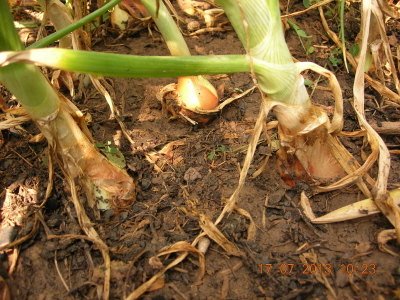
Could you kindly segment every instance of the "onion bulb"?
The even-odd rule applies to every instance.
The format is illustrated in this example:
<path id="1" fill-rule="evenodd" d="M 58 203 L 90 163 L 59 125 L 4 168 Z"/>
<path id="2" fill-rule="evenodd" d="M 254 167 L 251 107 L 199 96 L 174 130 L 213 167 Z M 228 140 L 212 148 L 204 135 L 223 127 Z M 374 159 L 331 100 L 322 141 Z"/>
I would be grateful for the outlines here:
<path id="1" fill-rule="evenodd" d="M 172 99 L 167 99 L 167 109 L 175 116 L 180 116 L 182 117 L 177 119 L 184 123 L 189 123 L 188 119 L 197 122 L 199 126 L 203 126 L 211 120 L 216 115 L 210 114 L 199 113 L 198 110 L 202 110 L 204 111 L 216 109 L 219 103 L 217 92 L 215 88 L 202 76 L 189 76 L 187 77 L 179 77 L 177 86 Z"/>

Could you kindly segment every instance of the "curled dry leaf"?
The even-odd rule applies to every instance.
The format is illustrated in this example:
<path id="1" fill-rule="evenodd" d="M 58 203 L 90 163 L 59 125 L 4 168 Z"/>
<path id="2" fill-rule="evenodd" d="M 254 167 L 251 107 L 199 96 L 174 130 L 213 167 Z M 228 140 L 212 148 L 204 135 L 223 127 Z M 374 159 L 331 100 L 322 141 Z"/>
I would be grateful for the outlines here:
<path id="1" fill-rule="evenodd" d="M 42 142 L 45 138 L 42 133 L 40 133 L 32 137 L 29 141 L 29 143 L 37 143 Z"/>
<path id="2" fill-rule="evenodd" d="M 184 176 L 184 180 L 188 183 L 193 183 L 195 180 L 203 178 L 199 172 L 199 168 L 190 167 L 185 173 Z"/>
<path id="3" fill-rule="evenodd" d="M 55 70 L 52 75 L 51 83 L 54 85 L 57 90 L 67 90 L 70 92 L 70 96 L 73 97 L 75 96 L 75 88 L 78 87 L 79 83 L 79 79 L 77 77 L 76 73 L 62 70 Z"/>
<path id="4" fill-rule="evenodd" d="M 167 270 L 175 266 L 185 259 L 188 254 L 193 254 L 199 258 L 199 266 L 200 270 L 197 282 L 194 284 L 196 285 L 200 284 L 203 277 L 205 273 L 205 262 L 204 255 L 197 249 L 195 247 L 184 241 L 180 241 L 171 246 L 161 249 L 161 253 L 156 256 L 160 257 L 174 253 L 180 253 L 176 259 L 146 282 L 139 287 L 128 296 L 125 300 L 130 300 L 137 299 L 144 293 L 149 290 L 157 280 L 163 276 Z"/>
<path id="5" fill-rule="evenodd" d="M 322 224 L 338 222 L 354 219 L 367 216 L 376 214 L 382 212 L 377 206 L 374 200 L 371 198 L 356 202 L 338 209 L 318 218 L 315 216 L 312 210 L 308 199 L 304 193 L 301 194 L 301 205 L 307 217 L 315 224 Z M 400 204 L 400 189 L 397 189 L 390 192 L 390 196 L 395 206 Z"/>
<path id="6" fill-rule="evenodd" d="M 203 214 L 200 214 L 200 226 L 205 233 L 214 241 L 219 245 L 229 254 L 235 256 L 242 256 L 245 254 L 239 250 L 236 245 L 229 241 L 227 239 L 221 232 L 208 217 Z"/>
<path id="7" fill-rule="evenodd" d="M 400 254 L 397 253 L 388 246 L 387 243 L 391 240 L 397 239 L 396 238 L 396 231 L 393 229 L 389 230 L 385 230 L 379 233 L 378 236 L 378 246 L 381 251 L 384 252 L 388 253 L 394 256 L 400 256 Z"/>
<path id="8" fill-rule="evenodd" d="M 159 257 L 157 256 L 152 256 L 154 257 L 150 257 L 147 267 L 145 267 L 146 273 L 153 275 L 155 273 L 163 268 L 163 265 Z"/>
<path id="9" fill-rule="evenodd" d="M 161 271 L 164 267 L 159 257 L 158 256 L 154 256 L 149 259 L 144 268 L 145 271 L 147 276 L 153 276 L 157 273 Z M 157 280 L 153 282 L 151 286 L 149 287 L 147 291 L 152 291 L 157 290 L 165 286 L 165 276 L 160 276 L 162 277 L 157 278 Z"/>
<path id="10" fill-rule="evenodd" d="M 379 93 L 383 96 L 388 97 L 392 102 L 400 103 L 400 96 L 394 92 L 384 85 L 384 82 L 380 82 L 374 79 L 367 74 L 363 73 L 364 77 L 373 88 Z M 392 64 L 393 59 L 389 49 L 390 49 L 385 30 L 385 26 L 380 18 L 379 22 L 376 22 L 374 29 L 380 29 L 372 31 L 377 32 L 383 37 L 384 35 L 385 49 L 385 57 L 389 60 L 390 64 L 392 70 L 396 70 L 393 62 Z M 323 27 L 329 36 L 334 42 L 338 48 L 343 49 L 342 44 L 336 33 L 330 30 L 323 11 L 322 7 L 318 7 Z M 358 63 L 355 59 L 350 52 L 346 51 L 346 57 L 354 69 L 357 69 Z M 369 35 L 369 29 L 361 29 L 359 37 L 361 41 L 361 33 Z M 392 72 L 393 74 L 397 89 L 399 90 L 398 84 L 398 80 L 396 72 Z M 378 6 L 375 1 L 374 5 L 373 5 L 375 13 L 380 14 Z M 381 8 L 386 5 L 381 6 L 384 1 L 378 0 L 379 4 Z M 391 11 L 384 9 L 384 12 L 391 15 Z M 362 67 L 364 71 L 364 61 L 361 61 L 363 65 Z M 368 14 L 363 13 L 364 17 Z M 398 18 L 398 12 L 395 16 Z M 360 47 L 362 44 L 360 40 Z M 371 9 L 372 5 L 368 8 Z M 323 2 L 317 3 L 322 4 Z M 375 22 L 377 20 L 375 17 Z M 365 38 L 368 39 L 368 36 Z"/>
<path id="11" fill-rule="evenodd" d="M 321 224 L 337 222 L 349 220 L 367 216 L 376 214 L 381 212 L 376 206 L 373 200 L 370 198 L 365 200 L 354 203 L 336 210 L 321 217 L 317 218 L 311 220 L 311 222 L 317 224 Z"/>
<path id="12" fill-rule="evenodd" d="M 256 226 L 254 221 L 250 214 L 245 210 L 236 206 L 235 205 L 235 210 L 240 214 L 247 218 L 250 222 L 247 232 L 248 236 L 247 237 L 247 241 L 250 241 L 255 242 L 256 240 Z"/>
<path id="13" fill-rule="evenodd" d="M 397 240 L 400 244 L 400 208 L 395 203 L 394 199 L 387 192 L 387 184 L 390 168 L 390 154 L 385 143 L 367 121 L 365 117 L 364 104 L 364 72 L 365 60 L 367 53 L 369 37 L 369 29 L 371 25 L 371 15 L 374 14 L 378 22 L 381 37 L 385 42 L 386 35 L 380 9 L 375 1 L 366 1 L 362 3 L 362 23 L 363 33 L 360 54 L 359 64 L 357 65 L 353 91 L 354 93 L 354 106 L 357 117 L 361 127 L 366 130 L 369 143 L 372 151 L 376 157 L 373 161 L 378 160 L 378 173 L 377 178 L 372 190 L 375 204 L 394 226 L 396 230 Z M 399 89 L 397 75 L 393 79 L 397 89 Z M 386 59 L 392 60 L 391 56 L 386 53 Z"/>
<path id="14" fill-rule="evenodd" d="M 160 252 L 157 256 L 159 257 L 167 255 L 174 253 L 181 253 L 191 254 L 199 258 L 199 267 L 200 269 L 197 282 L 196 284 L 200 283 L 200 282 L 204 276 L 205 272 L 205 262 L 204 255 L 196 248 L 187 242 L 183 241 L 173 244 L 172 246 L 166 247 L 160 250 Z"/>

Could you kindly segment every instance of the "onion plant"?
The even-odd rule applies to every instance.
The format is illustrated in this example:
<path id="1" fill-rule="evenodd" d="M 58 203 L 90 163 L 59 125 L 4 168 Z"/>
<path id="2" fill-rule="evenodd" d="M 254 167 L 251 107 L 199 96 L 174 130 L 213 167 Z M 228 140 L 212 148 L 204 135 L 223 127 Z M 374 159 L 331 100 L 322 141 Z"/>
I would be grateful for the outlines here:
<path id="1" fill-rule="evenodd" d="M 278 126 L 281 146 L 278 152 L 278 165 L 282 178 L 292 187 L 298 179 L 313 183 L 315 192 L 334 190 L 355 182 L 367 197 L 373 197 L 376 204 L 397 229 L 397 237 L 400 242 L 400 220 L 395 201 L 386 191 L 386 183 L 390 161 L 387 157 L 387 148 L 367 122 L 364 115 L 362 94 L 360 91 L 364 85 L 360 80 L 363 68 L 357 68 L 354 90 L 354 107 L 361 127 L 367 131 L 371 153 L 361 166 L 341 144 L 337 137 L 342 132 L 343 116 L 343 103 L 340 86 L 332 73 L 312 63 L 293 63 L 284 39 L 279 12 L 279 2 L 275 0 L 216 0 L 225 11 L 241 41 L 245 47 L 252 66 L 252 72 L 258 81 L 258 85 L 264 96 L 261 110 L 241 174 L 238 187 L 228 202 L 216 223 L 220 222 L 225 214 L 232 211 L 248 170 L 267 113 L 272 109 L 278 119 Z M 329 78 L 335 102 L 335 111 L 331 122 L 325 112 L 312 104 L 306 91 L 303 78 L 300 73 L 306 69 L 310 69 Z M 379 156 L 379 173 L 375 182 L 367 173 Z M 368 45 L 363 39 L 363 49 Z M 371 192 L 366 183 L 373 187 Z"/>
<path id="2" fill-rule="evenodd" d="M 285 41 L 280 16 L 279 1 L 273 0 L 261 0 L 257 1 L 243 0 L 219 0 L 218 2 L 225 11 L 246 50 L 250 60 L 260 88 L 264 95 L 263 108 L 266 114 L 272 108 L 279 122 L 279 130 L 281 146 L 278 152 L 280 169 L 282 178 L 289 184 L 293 186 L 298 179 L 303 179 L 318 185 L 325 185 L 345 175 L 343 168 L 334 157 L 329 149 L 328 134 L 336 134 L 341 131 L 342 121 L 340 104 L 331 124 L 325 112 L 312 104 L 306 89 L 303 78 L 300 72 L 304 65 L 294 63 Z M 340 98 L 340 93 L 337 89 L 333 91 Z"/>
<path id="3" fill-rule="evenodd" d="M 11 64 L 0 69 L 0 80 L 16 97 L 40 129 L 43 134 L 47 139 L 52 149 L 54 149 L 60 162 L 60 166 L 66 175 L 72 178 L 80 178 L 86 184 L 91 181 L 95 184 L 95 189 L 105 202 L 110 201 L 111 207 L 119 209 L 134 203 L 136 197 L 135 190 L 135 185 L 132 179 L 125 171 L 120 169 L 101 155 L 95 146 L 91 137 L 87 130 L 80 128 L 73 118 L 79 118 L 79 110 L 71 103 L 67 101 L 57 92 L 43 75 L 37 66 L 25 64 Z M 14 27 L 12 17 L 6 1 L 0 0 L 0 9 L 0 51 L 22 51 L 24 48 Z M 92 196 L 94 191 L 89 191 L 88 196 Z"/>

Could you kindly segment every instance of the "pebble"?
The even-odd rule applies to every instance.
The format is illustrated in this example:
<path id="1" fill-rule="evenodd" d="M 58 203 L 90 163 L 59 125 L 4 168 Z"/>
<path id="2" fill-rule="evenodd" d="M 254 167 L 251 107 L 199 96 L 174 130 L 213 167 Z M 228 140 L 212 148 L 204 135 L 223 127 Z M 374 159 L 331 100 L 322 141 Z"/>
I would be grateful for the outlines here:
<path id="1" fill-rule="evenodd" d="M 18 232 L 18 228 L 16 227 L 9 226 L 0 229 L 0 247 L 4 246 L 12 242 L 15 238 Z"/>
<path id="2" fill-rule="evenodd" d="M 143 178 L 140 183 L 141 185 L 142 190 L 144 191 L 149 189 L 151 185 L 151 183 L 152 183 L 150 179 L 144 178 Z"/>
<path id="3" fill-rule="evenodd" d="M 201 179 L 202 177 L 201 175 L 196 168 L 191 167 L 185 172 L 184 176 L 184 180 L 187 182 L 192 182 L 196 180 L 197 179 Z"/>

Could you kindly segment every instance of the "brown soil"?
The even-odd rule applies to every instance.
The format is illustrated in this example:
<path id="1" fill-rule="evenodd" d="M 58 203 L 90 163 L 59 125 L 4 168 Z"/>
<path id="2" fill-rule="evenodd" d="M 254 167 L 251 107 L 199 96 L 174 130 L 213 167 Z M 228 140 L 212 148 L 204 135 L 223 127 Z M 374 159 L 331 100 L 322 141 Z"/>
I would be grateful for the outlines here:
<path id="1" fill-rule="evenodd" d="M 104 215 L 99 219 L 87 208 L 94 227 L 109 248 L 112 262 L 110 299 L 123 299 L 153 275 L 157 267 L 148 260 L 164 248 L 180 241 L 192 242 L 200 232 L 199 216 L 190 212 L 191 205 L 214 221 L 236 187 L 245 152 L 236 150 L 247 145 L 259 110 L 260 98 L 258 92 L 248 95 L 227 106 L 206 128 L 195 128 L 167 119 L 155 94 L 165 85 L 176 82 L 175 78 L 161 79 L 107 79 L 116 92 L 115 103 L 124 117 L 124 122 L 136 144 L 132 145 L 124 138 L 119 139 L 119 124 L 110 117 L 110 108 L 91 85 L 86 89 L 82 98 L 73 100 L 81 110 L 92 117 L 89 127 L 96 141 L 117 143 L 127 162 L 127 169 L 139 186 L 137 202 L 126 212 L 114 218 Z M 393 299 L 400 283 L 400 258 L 381 251 L 377 244 L 377 233 L 393 227 L 384 216 L 378 215 L 328 225 L 312 225 L 303 216 L 299 203 L 299 196 L 304 187 L 292 189 L 284 184 L 277 172 L 273 154 L 265 171 L 255 179 L 247 179 L 237 206 L 250 213 L 257 227 L 256 241 L 247 241 L 248 219 L 236 212 L 225 218 L 217 228 L 245 254 L 246 258 L 230 256 L 213 241 L 206 255 L 206 272 L 201 284 L 195 285 L 199 271 L 197 257 L 189 257 L 166 273 L 161 288 L 143 295 L 143 299 L 334 299 L 333 292 L 341 299 Z M 7 250 L 1 255 L 0 274 L 7 282 L 14 299 L 97 299 L 103 278 L 103 260 L 99 249 L 86 239 L 49 239 L 42 224 L 34 236 L 13 250 Z M 3 229 L 11 221 L 18 225 L 18 237 L 25 236 L 32 229 L 34 217 L 23 217 L 43 200 L 48 180 L 48 168 L 43 163 L 47 142 L 29 143 L 29 139 L 38 131 L 33 123 L 29 122 L 18 128 L 2 131 L 4 143 L 0 149 L 0 186 L 3 191 L 7 188 L 16 195 L 12 204 L 3 208 Z M 328 59 L 334 44 L 324 34 L 317 11 L 313 11 L 296 17 L 297 24 L 312 37 L 312 44 L 318 47 L 307 57 L 294 30 L 287 30 L 287 42 L 295 58 L 302 61 L 313 61 L 334 71 L 341 85 L 345 102 L 345 131 L 353 131 L 359 128 L 350 103 L 354 74 L 345 72 L 342 63 L 335 68 Z M 139 55 L 169 55 L 166 45 L 159 41 L 161 35 L 153 29 L 153 39 L 146 29 L 119 37 L 119 33 L 104 26 L 102 38 L 93 46 L 93 50 Z M 68 199 L 61 173 L 57 168 L 53 191 L 42 212 L 42 222 L 53 235 L 83 234 L 78 224 L 74 208 Z M 244 50 L 233 31 L 208 33 L 186 38 L 193 55 L 224 54 L 243 54 Z M 318 216 L 354 202 L 363 197 L 355 185 L 347 189 L 318 195 L 311 198 L 313 210 Z M 371 88 L 366 86 L 366 113 L 369 121 L 399 121 L 398 106 L 386 105 L 377 110 L 376 104 L 388 104 Z M 232 74 L 222 78 L 210 77 L 210 81 L 223 92 L 223 99 L 251 88 L 253 84 L 249 74 Z M 250 173 L 254 173 L 271 152 L 266 141 L 257 147 Z M 316 88 L 313 94 L 314 103 L 328 108 L 333 105 L 332 94 L 324 89 Z M 399 186 L 399 157 L 393 154 L 388 188 L 393 189 Z M 352 154 L 359 157 L 362 138 L 349 138 L 342 141 Z M 181 141 L 169 155 L 155 155 L 152 162 L 147 154 L 160 150 L 172 141 Z M 383 136 L 391 150 L 400 147 L 398 136 Z M 2 94 L 10 107 L 17 104 L 3 88 Z M 358 28 L 353 21 L 347 34 L 354 39 Z M 399 38 L 397 21 L 387 35 Z M 162 265 L 167 266 L 174 257 L 162 257 Z M 393 252 L 400 254 L 398 245 L 390 242 Z M 307 72 L 306 77 L 314 81 L 318 76 Z M 37 200 L 32 197 L 30 188 L 37 190 Z M 302 5 L 295 5 L 290 11 L 302 10 Z M 335 18 L 329 22 L 334 30 L 337 22 Z M 263 206 L 268 195 L 268 207 Z M 324 81 L 318 86 L 328 87 Z M 4 191 L 0 203 L 5 201 Z M 272 129 L 268 135 L 277 133 Z"/>

